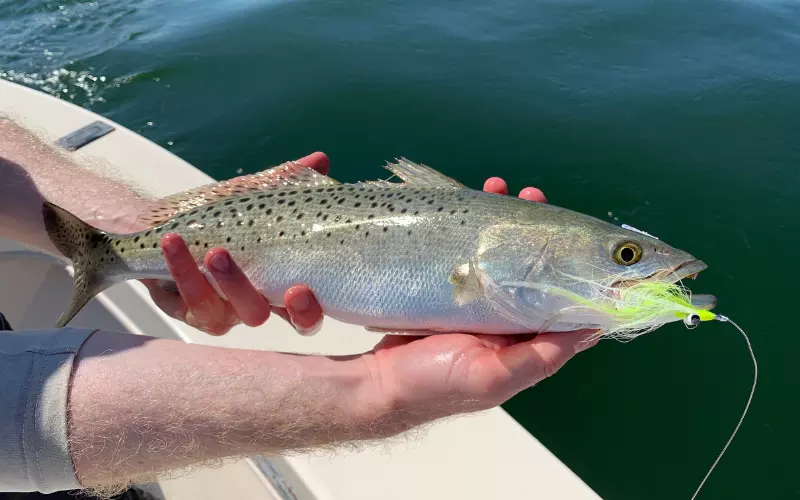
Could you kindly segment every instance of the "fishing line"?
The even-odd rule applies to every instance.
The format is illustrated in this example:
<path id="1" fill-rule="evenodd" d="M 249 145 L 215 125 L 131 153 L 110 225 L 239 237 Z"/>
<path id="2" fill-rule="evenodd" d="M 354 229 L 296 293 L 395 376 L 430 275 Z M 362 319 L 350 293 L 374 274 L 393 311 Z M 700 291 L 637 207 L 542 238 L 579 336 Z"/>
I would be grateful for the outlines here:
<path id="1" fill-rule="evenodd" d="M 757 384 L 758 372 L 758 366 L 754 352 L 750 341 L 747 335 L 741 327 L 727 317 L 722 315 L 716 315 L 714 319 L 731 324 L 741 333 L 745 340 L 753 362 L 754 373 L 752 387 L 743 412 L 741 417 L 734 429 L 733 432 L 718 456 L 701 482 L 692 496 L 691 500 L 695 499 L 725 453 L 736 435 L 744 420 L 747 414 L 751 404 Z M 684 322 L 688 326 L 691 322 L 693 326 L 700 322 L 700 318 L 690 314 Z"/>
<path id="2" fill-rule="evenodd" d="M 573 304 L 553 312 L 552 316 L 545 319 L 543 326 L 548 328 L 566 313 L 578 310 L 592 310 L 605 316 L 609 323 L 602 326 L 595 338 L 609 338 L 625 342 L 654 330 L 669 322 L 681 320 L 688 328 L 693 329 L 701 323 L 714 320 L 729 323 L 743 335 L 753 363 L 753 383 L 743 412 L 730 437 L 690 499 L 695 499 L 719 463 L 737 434 L 750 408 L 757 384 L 758 374 L 758 365 L 749 337 L 739 325 L 727 317 L 695 306 L 692 302 L 691 292 L 681 284 L 658 281 L 644 281 L 617 291 L 612 287 L 594 281 L 575 278 L 576 282 L 593 286 L 595 293 L 590 299 L 562 286 L 528 282 L 502 282 L 501 287 L 517 287 L 532 289 L 569 301 Z M 507 309 L 512 319 L 527 311 L 518 311 L 513 305 Z"/>

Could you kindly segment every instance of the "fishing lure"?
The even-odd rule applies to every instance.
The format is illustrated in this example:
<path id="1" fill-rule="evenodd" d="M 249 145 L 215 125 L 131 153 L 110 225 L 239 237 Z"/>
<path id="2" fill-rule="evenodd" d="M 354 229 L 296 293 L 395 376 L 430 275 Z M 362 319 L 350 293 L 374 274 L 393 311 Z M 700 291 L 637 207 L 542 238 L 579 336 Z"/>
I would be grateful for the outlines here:
<path id="1" fill-rule="evenodd" d="M 753 363 L 753 380 L 751 389 L 742 414 L 731 435 L 692 496 L 692 500 L 696 498 L 734 439 L 744 420 L 752 402 L 758 380 L 758 366 L 752 345 L 747 335 L 741 327 L 726 316 L 696 307 L 693 302 L 690 291 L 681 284 L 655 281 L 638 283 L 626 289 L 621 290 L 611 305 L 589 302 L 577 296 L 569 296 L 579 303 L 581 307 L 600 310 L 604 313 L 619 319 L 619 325 L 598 333 L 601 338 L 615 338 L 623 341 L 632 339 L 653 330 L 670 321 L 680 320 L 690 329 L 696 328 L 701 322 L 716 321 L 729 323 L 742 334 Z"/>

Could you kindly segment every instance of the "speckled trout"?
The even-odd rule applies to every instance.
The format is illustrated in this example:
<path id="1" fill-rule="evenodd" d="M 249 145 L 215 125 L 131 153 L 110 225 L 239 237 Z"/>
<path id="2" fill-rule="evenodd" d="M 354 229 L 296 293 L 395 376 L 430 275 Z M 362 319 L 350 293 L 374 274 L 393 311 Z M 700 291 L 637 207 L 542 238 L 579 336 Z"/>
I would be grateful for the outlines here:
<path id="1" fill-rule="evenodd" d="M 140 218 L 151 228 L 133 234 L 113 234 L 96 229 L 56 205 L 43 204 L 44 223 L 55 246 L 74 263 L 75 276 L 72 302 L 56 324 L 64 327 L 97 293 L 124 280 L 148 278 L 171 280 L 159 242 L 167 232 L 182 235 L 202 269 L 204 253 L 211 247 L 224 246 L 254 284 L 273 305 L 282 305 L 283 292 L 294 284 L 308 284 L 328 316 L 379 331 L 394 332 L 422 331 L 503 334 L 609 327 L 615 320 L 593 308 L 581 307 L 579 303 L 613 301 L 619 290 L 639 281 L 658 279 L 674 282 L 706 269 L 706 264 L 644 232 L 616 225 L 556 206 L 471 189 L 431 168 L 402 158 L 385 166 L 403 182 L 373 181 L 344 184 L 293 162 L 258 173 L 167 197 Z M 209 272 L 203 270 L 220 293 Z M 699 302 L 713 300 L 701 295 Z"/>

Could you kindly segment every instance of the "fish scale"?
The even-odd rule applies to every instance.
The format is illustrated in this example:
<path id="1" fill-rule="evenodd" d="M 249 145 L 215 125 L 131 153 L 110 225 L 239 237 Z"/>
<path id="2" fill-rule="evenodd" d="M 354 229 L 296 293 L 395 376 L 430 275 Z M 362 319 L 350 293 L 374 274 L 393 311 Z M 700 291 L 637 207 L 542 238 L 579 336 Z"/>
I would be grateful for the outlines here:
<path id="1" fill-rule="evenodd" d="M 95 293 L 123 280 L 148 278 L 171 279 L 159 242 L 167 232 L 181 235 L 201 268 L 204 254 L 212 247 L 224 246 L 247 276 L 272 304 L 281 305 L 284 291 L 295 284 L 309 285 L 326 314 L 342 321 L 392 331 L 420 330 L 489 333 L 522 333 L 545 324 L 559 300 L 521 293 L 521 302 L 532 304 L 523 315 L 503 304 L 518 291 L 495 291 L 492 279 L 523 279 L 533 270 L 552 273 L 540 277 L 553 280 L 552 267 L 541 266 L 543 256 L 566 269 L 575 264 L 564 257 L 586 251 L 587 238 L 620 234 L 626 238 L 659 241 L 565 209 L 470 189 L 428 167 L 402 160 L 387 167 L 405 182 L 376 181 L 344 185 L 296 164 L 292 164 L 223 185 L 196 189 L 184 195 L 174 195 L 146 215 L 155 226 L 135 234 L 114 235 L 95 230 L 59 207 L 46 203 L 43 211 L 48 231 L 57 247 L 75 262 L 76 282 L 72 305 L 58 322 L 65 325 Z M 576 323 L 568 317 L 550 326 L 563 330 L 594 323 Z M 562 247 L 551 242 L 567 234 L 572 238 Z M 689 255 L 673 249 L 677 257 Z"/>

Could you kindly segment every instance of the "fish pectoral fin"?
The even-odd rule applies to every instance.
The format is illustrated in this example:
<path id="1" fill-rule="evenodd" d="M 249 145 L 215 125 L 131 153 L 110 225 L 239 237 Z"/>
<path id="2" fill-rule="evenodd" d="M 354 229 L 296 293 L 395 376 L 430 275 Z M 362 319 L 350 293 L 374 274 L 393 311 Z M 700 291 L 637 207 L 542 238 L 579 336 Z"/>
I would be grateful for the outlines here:
<path id="1" fill-rule="evenodd" d="M 137 220 L 151 227 L 161 224 L 177 215 L 228 197 L 244 195 L 248 193 L 265 191 L 286 188 L 291 186 L 302 187 L 316 187 L 341 184 L 336 181 L 296 162 L 287 162 L 281 165 L 253 174 L 236 177 L 225 181 L 210 184 L 168 196 L 157 201 L 148 209 L 139 215 Z"/>
<path id="2" fill-rule="evenodd" d="M 460 189 L 465 187 L 463 184 L 445 175 L 426 165 L 413 162 L 405 158 L 395 159 L 395 163 L 388 163 L 384 167 L 405 182 L 402 184 L 394 183 L 384 180 L 371 181 L 358 183 L 364 185 L 370 185 L 382 187 L 399 186 L 411 186 L 421 188 L 439 188 Z"/>
<path id="3" fill-rule="evenodd" d="M 462 306 L 474 302 L 483 292 L 477 271 L 471 260 L 454 268 L 448 280 L 452 285 L 452 295 L 453 299 L 458 306 Z"/>

